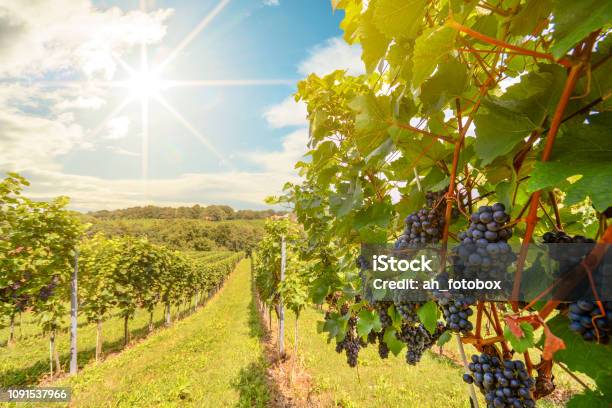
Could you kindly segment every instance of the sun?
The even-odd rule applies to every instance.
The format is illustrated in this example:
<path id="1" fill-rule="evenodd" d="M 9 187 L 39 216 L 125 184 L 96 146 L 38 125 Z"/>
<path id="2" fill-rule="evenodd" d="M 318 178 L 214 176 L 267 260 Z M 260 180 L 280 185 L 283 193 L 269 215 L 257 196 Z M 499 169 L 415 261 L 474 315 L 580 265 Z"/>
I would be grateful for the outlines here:
<path id="1" fill-rule="evenodd" d="M 156 73 L 148 71 L 141 71 L 133 74 L 127 82 L 126 86 L 128 87 L 130 97 L 134 99 L 147 99 L 156 96 L 163 87 L 163 82 Z"/>

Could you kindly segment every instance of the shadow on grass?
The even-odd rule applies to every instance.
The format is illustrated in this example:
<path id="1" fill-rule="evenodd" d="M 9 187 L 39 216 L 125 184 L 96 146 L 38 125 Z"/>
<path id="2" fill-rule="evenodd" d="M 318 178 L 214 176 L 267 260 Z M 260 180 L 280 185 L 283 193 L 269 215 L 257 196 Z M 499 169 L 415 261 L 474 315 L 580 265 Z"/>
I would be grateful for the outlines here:
<path id="1" fill-rule="evenodd" d="M 43 377 L 48 375 L 50 366 L 47 357 L 23 368 L 7 370 L 0 373 L 0 387 L 25 386 L 38 384 Z M 103 358 L 108 354 L 121 351 L 124 347 L 124 339 L 120 338 L 114 341 L 103 341 Z M 95 359 L 95 345 L 93 347 L 78 351 L 78 358 L 79 368 L 81 368 Z M 131 341 L 139 340 L 148 336 L 148 322 L 141 327 L 130 330 L 130 337 Z M 67 348 L 65 353 L 60 354 L 60 364 L 63 369 L 69 366 L 70 356 L 69 351 Z M 154 329 L 164 326 L 163 318 L 154 322 Z"/>
<path id="2" fill-rule="evenodd" d="M 270 399 L 270 393 L 268 387 L 268 383 L 266 379 L 266 372 L 267 366 L 263 357 L 258 360 L 241 369 L 237 377 L 231 380 L 230 384 L 239 394 L 239 400 L 236 407 L 267 407 Z"/>
<path id="3" fill-rule="evenodd" d="M 462 365 L 454 361 L 450 358 L 448 356 L 442 355 L 441 355 L 437 352 L 433 350 L 429 350 L 429 354 L 432 358 L 434 360 L 442 364 L 444 364 L 454 368 L 462 368 Z"/>
<path id="4" fill-rule="evenodd" d="M 265 336 L 266 332 L 255 302 L 255 294 L 254 283 L 251 279 L 251 297 L 248 307 L 247 305 L 248 313 L 248 318 L 249 332 L 250 336 L 262 340 Z"/>

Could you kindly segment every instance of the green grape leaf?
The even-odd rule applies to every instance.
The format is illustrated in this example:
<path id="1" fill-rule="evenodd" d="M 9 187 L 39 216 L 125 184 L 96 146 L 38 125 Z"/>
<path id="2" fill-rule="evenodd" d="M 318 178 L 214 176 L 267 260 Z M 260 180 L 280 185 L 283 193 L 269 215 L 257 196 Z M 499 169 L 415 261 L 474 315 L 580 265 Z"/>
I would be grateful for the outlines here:
<path id="1" fill-rule="evenodd" d="M 589 117 L 590 124 L 574 123 L 563 128 L 563 133 L 555 143 L 552 155 L 548 162 L 537 162 L 527 186 L 530 192 L 563 184 L 569 177 L 573 178 L 571 182 L 565 186 L 566 195 L 565 202 L 569 204 L 574 204 L 580 202 L 586 197 L 590 197 L 595 208 L 600 211 L 604 211 L 612 202 L 612 192 L 609 187 L 609 181 L 612 177 L 612 148 L 609 131 L 612 120 L 612 113 L 603 113 Z"/>
<path id="2" fill-rule="evenodd" d="M 571 48 L 590 34 L 591 32 L 603 27 L 612 20 L 612 2 L 603 0 L 584 0 L 580 1 L 568 0 L 554 0 L 553 7 L 554 21 L 553 19 L 554 26 L 553 37 L 555 42 L 552 48 L 552 53 L 555 58 L 560 58 Z"/>
<path id="3" fill-rule="evenodd" d="M 391 305 L 387 310 L 387 312 L 390 317 L 392 321 L 393 326 L 399 329 L 401 327 L 402 323 L 402 318 L 398 311 L 396 309 L 394 305 Z"/>
<path id="4" fill-rule="evenodd" d="M 338 152 L 338 148 L 333 142 L 329 141 L 324 141 L 318 145 L 316 149 L 312 151 L 313 165 L 320 166 L 324 165 L 329 162 L 332 157 Z"/>
<path id="5" fill-rule="evenodd" d="M 508 154 L 518 144 L 534 130 L 540 127 L 544 121 L 554 110 L 560 94 L 565 76 L 562 69 L 548 65 L 542 65 L 539 72 L 531 72 L 521 78 L 520 82 L 508 88 L 501 97 L 490 97 L 483 100 L 481 109 L 475 118 L 476 132 L 475 151 L 482 160 L 483 166 L 491 163 L 495 158 Z"/>
<path id="6" fill-rule="evenodd" d="M 522 321 L 519 325 L 523 333 L 523 337 L 519 338 L 510 330 L 509 326 L 505 326 L 504 331 L 504 336 L 511 344 L 513 349 L 518 353 L 522 353 L 534 345 L 534 330 L 531 324 Z"/>
<path id="7" fill-rule="evenodd" d="M 401 37 L 408 38 L 414 38 L 420 29 L 425 12 L 426 0 L 406 0 L 402 1 L 392 0 L 378 0 L 374 6 L 375 8 L 373 18 L 373 22 L 379 30 L 389 38 Z"/>
<path id="8" fill-rule="evenodd" d="M 461 95 L 465 89 L 468 81 L 468 74 L 466 66 L 453 57 L 441 64 L 435 75 L 423 83 L 421 87 L 421 101 L 426 112 L 440 111 L 450 99 Z"/>
<path id="9" fill-rule="evenodd" d="M 562 350 L 558 350 L 554 356 L 555 360 L 563 363 L 573 372 L 579 371 L 585 374 L 594 380 L 597 386 L 596 393 L 587 397 L 580 398 L 576 403 L 591 400 L 596 401 L 601 398 L 606 398 L 609 402 L 612 398 L 612 367 L 609 363 L 612 357 L 612 351 L 609 346 L 584 341 L 580 335 L 570 330 L 568 318 L 562 315 L 558 315 L 548 321 L 547 324 L 550 330 L 564 341 L 566 348 Z M 544 340 L 540 340 L 540 345 L 543 341 Z"/>
<path id="10" fill-rule="evenodd" d="M 390 39 L 381 32 L 373 21 L 372 17 L 375 8 L 370 6 L 360 20 L 358 32 L 362 51 L 361 58 L 366 67 L 366 71 L 369 73 L 373 72 L 379 62 L 385 55 L 390 42 Z"/>
<path id="11" fill-rule="evenodd" d="M 376 202 L 366 208 L 362 209 L 355 215 L 354 224 L 355 228 L 359 230 L 360 229 L 372 225 L 374 225 L 385 229 L 389 224 L 392 218 L 392 204 L 388 201 L 384 201 L 382 202 Z"/>
<path id="12" fill-rule="evenodd" d="M 405 344 L 398 339 L 396 335 L 397 331 L 392 327 L 387 327 L 384 334 L 383 339 L 389 348 L 389 349 L 396 357 L 400 352 L 404 348 Z"/>
<path id="13" fill-rule="evenodd" d="M 517 15 L 511 19 L 509 33 L 515 36 L 522 36 L 531 34 L 536 27 L 541 21 L 549 16 L 552 8 L 552 4 L 551 0 L 530 0 L 525 4 L 523 5 Z"/>
<path id="14" fill-rule="evenodd" d="M 417 312 L 420 320 L 428 331 L 432 334 L 436 332 L 438 318 L 440 314 L 440 311 L 438 307 L 436 302 L 430 301 L 420 306 Z"/>
<path id="15" fill-rule="evenodd" d="M 452 335 L 450 331 L 444 331 L 437 341 L 437 346 L 442 347 L 442 346 L 450 341 L 452 337 Z"/>
<path id="16" fill-rule="evenodd" d="M 355 120 L 355 125 L 357 132 L 364 133 L 372 133 L 388 127 L 387 121 L 391 118 L 389 99 L 387 96 L 377 96 L 370 91 L 369 93 L 355 97 L 349 104 L 350 108 L 357 112 Z"/>
<path id="17" fill-rule="evenodd" d="M 609 402 L 610 403 L 608 396 L 602 395 L 596 392 L 590 390 L 586 390 L 582 393 L 573 395 L 567 403 L 567 408 L 610 408 Z M 608 381 L 612 381 L 611 377 Z"/>
<path id="18" fill-rule="evenodd" d="M 497 38 L 498 20 L 495 14 L 491 13 L 486 15 L 480 16 L 476 21 L 471 28 L 476 31 L 490 37 Z M 476 38 L 475 41 L 482 42 Z"/>
<path id="19" fill-rule="evenodd" d="M 373 311 L 366 310 L 362 310 L 359 314 L 359 319 L 357 323 L 357 332 L 360 337 L 365 337 L 373 330 L 376 332 L 380 332 L 382 328 L 379 315 Z"/>
<path id="20" fill-rule="evenodd" d="M 413 68 L 412 85 L 417 88 L 433 72 L 441 58 L 445 56 L 454 48 L 454 44 L 457 32 L 451 28 L 445 26 L 443 27 L 429 28 L 423 31 L 422 35 L 418 37 L 415 43 L 414 54 L 412 59 L 414 64 Z"/>
<path id="21" fill-rule="evenodd" d="M 318 322 L 318 333 L 328 332 L 328 342 L 335 338 L 337 341 L 341 341 L 345 337 L 346 331 L 349 315 L 343 316 L 338 313 L 332 313 L 329 319 L 328 319 L 323 322 Z"/>
<path id="22" fill-rule="evenodd" d="M 338 217 L 346 216 L 351 210 L 360 208 L 363 202 L 363 192 L 360 179 L 356 178 L 349 183 L 343 183 L 338 188 L 338 193 L 332 194 L 329 195 L 330 210 Z"/>

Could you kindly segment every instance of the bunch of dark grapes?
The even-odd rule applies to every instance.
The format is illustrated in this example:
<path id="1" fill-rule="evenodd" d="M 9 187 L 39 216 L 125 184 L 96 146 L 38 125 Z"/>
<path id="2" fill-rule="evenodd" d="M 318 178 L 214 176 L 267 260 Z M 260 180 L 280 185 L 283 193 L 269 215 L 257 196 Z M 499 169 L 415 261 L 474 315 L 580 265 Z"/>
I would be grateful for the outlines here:
<path id="1" fill-rule="evenodd" d="M 59 278 L 57 276 L 53 276 L 52 280 L 46 285 L 41 288 L 38 295 L 39 300 L 43 301 L 43 302 L 47 301 L 50 297 L 52 297 L 59 282 Z"/>
<path id="2" fill-rule="evenodd" d="M 523 408 L 530 408 L 535 407 L 535 402 L 531 395 L 534 389 L 535 381 L 528 373 L 523 362 L 518 360 L 501 360 L 497 357 L 492 357 L 486 354 L 472 355 L 469 365 L 470 374 L 464 374 L 463 379 L 466 383 L 470 384 L 474 383 L 481 391 L 485 396 L 487 407 L 498 408 L 510 407 Z"/>
<path id="3" fill-rule="evenodd" d="M 378 333 L 378 352 L 381 359 L 385 359 L 388 358 L 389 352 L 390 351 L 388 346 L 384 340 L 384 331 L 382 331 Z"/>
<path id="4" fill-rule="evenodd" d="M 424 352 L 432 347 L 445 330 L 444 325 L 439 323 L 435 333 L 432 336 L 426 329 L 423 324 L 416 325 L 404 324 L 400 333 L 397 334 L 398 339 L 407 344 L 406 362 L 411 365 L 416 365 L 421 359 Z"/>
<path id="5" fill-rule="evenodd" d="M 392 325 L 393 324 L 391 316 L 388 314 L 388 310 L 392 303 L 392 302 L 381 301 L 375 303 L 375 307 L 378 313 L 381 323 L 383 329 Z"/>
<path id="6" fill-rule="evenodd" d="M 448 293 L 437 293 L 436 296 L 438 305 L 442 307 L 443 313 L 447 324 L 446 328 L 454 332 L 468 333 L 473 329 L 473 325 L 468 319 L 473 313 L 471 306 L 475 305 L 476 301 L 474 297 L 468 295 L 458 294 L 452 294 Z"/>
<path id="7" fill-rule="evenodd" d="M 569 304 L 569 311 L 568 316 L 570 320 L 569 328 L 582 336 L 585 341 L 595 341 L 601 344 L 609 344 L 612 333 L 612 302 L 603 302 L 602 306 L 605 312 L 605 317 L 595 301 L 584 299 L 580 299 Z M 571 236 L 562 231 L 548 232 L 543 235 L 544 244 L 550 244 L 549 254 L 558 264 L 560 274 L 570 273 L 586 256 L 595 240 L 579 235 Z M 582 286 L 577 289 L 591 291 L 585 279 Z M 578 245 L 553 245 L 555 244 L 580 244 Z"/>
<path id="8" fill-rule="evenodd" d="M 415 302 L 408 302 L 405 301 L 396 303 L 395 304 L 396 309 L 401 316 L 404 321 L 410 323 L 418 323 L 420 320 L 417 313 L 417 309 L 421 306 L 421 303 Z"/>
<path id="9" fill-rule="evenodd" d="M 357 258 L 356 261 L 356 265 L 359 270 L 370 268 L 367 260 L 364 256 L 360 254 Z"/>
<path id="10" fill-rule="evenodd" d="M 405 219 L 405 229 L 403 234 L 398 239 L 395 244 L 395 249 L 400 250 L 421 248 L 426 244 L 437 243 L 441 238 L 445 220 L 444 216 L 445 208 L 444 192 L 426 192 L 426 199 L 427 203 L 426 207 L 409 215 Z"/>
<path id="11" fill-rule="evenodd" d="M 571 236 L 562 231 L 556 231 L 554 232 L 546 232 L 542 237 L 545 244 L 584 244 L 582 245 L 550 245 L 549 253 L 550 257 L 559 263 L 560 270 L 564 272 L 568 271 L 580 263 L 590 248 L 590 245 L 583 245 L 586 244 L 594 244 L 595 240 L 579 235 Z"/>
<path id="12" fill-rule="evenodd" d="M 5 287 L 0 289 L 0 303 L 5 303 L 12 304 L 15 310 L 22 312 L 25 310 L 30 302 L 30 296 L 25 293 L 20 293 L 20 289 L 22 288 L 24 284 L 27 279 L 23 279 L 20 281 L 16 281 Z"/>
<path id="13" fill-rule="evenodd" d="M 584 300 L 579 300 L 570 304 L 568 316 L 570 320 L 569 328 L 573 331 L 581 335 L 585 341 L 596 341 L 601 344 L 609 344 L 612 333 L 612 302 L 602 302 L 603 309 L 605 310 L 605 316 L 602 316 L 602 313 L 596 302 Z"/>
<path id="14" fill-rule="evenodd" d="M 356 329 L 357 318 L 353 316 L 349 318 L 347 330 L 346 334 L 343 340 L 336 343 L 336 352 L 341 353 L 343 350 L 345 353 L 347 358 L 347 362 L 350 367 L 355 367 L 357 364 L 359 351 L 362 347 L 362 343 L 360 339 L 357 334 Z"/>
<path id="15" fill-rule="evenodd" d="M 388 314 L 388 310 L 392 303 L 390 302 L 376 302 L 375 306 L 379 316 L 381 323 L 382 330 L 378 334 L 378 351 L 379 355 L 382 359 L 386 359 L 389 354 L 389 348 L 384 339 L 385 329 L 393 324 L 391 316 Z"/>
<path id="16" fill-rule="evenodd" d="M 407 291 L 398 289 L 392 292 L 393 301 L 395 308 L 398 312 L 404 321 L 408 323 L 419 323 L 420 321 L 417 312 L 422 303 L 409 300 Z"/>
<path id="17" fill-rule="evenodd" d="M 376 331 L 372 330 L 368 333 L 367 339 L 367 343 L 370 344 L 375 344 L 378 338 L 378 334 Z"/>
<path id="18" fill-rule="evenodd" d="M 579 235 L 572 237 L 563 231 L 556 231 L 552 232 L 546 232 L 543 236 L 543 241 L 546 243 L 569 243 L 590 244 L 595 243 L 595 240 Z"/>
<path id="19" fill-rule="evenodd" d="M 454 270 L 458 277 L 471 279 L 483 276 L 503 279 L 509 266 L 516 258 L 506 241 L 512 237 L 512 229 L 504 226 L 511 218 L 505 211 L 504 204 L 497 203 L 492 206 L 480 206 L 478 212 L 471 215 L 471 223 L 467 231 L 461 232 L 458 236 L 460 244 L 453 249 L 454 255 Z"/>

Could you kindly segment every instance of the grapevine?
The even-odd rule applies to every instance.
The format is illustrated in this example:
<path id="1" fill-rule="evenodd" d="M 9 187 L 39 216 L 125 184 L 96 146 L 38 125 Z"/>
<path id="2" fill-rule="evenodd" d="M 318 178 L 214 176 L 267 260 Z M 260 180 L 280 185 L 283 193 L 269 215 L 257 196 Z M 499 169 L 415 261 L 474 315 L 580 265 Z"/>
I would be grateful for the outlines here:
<path id="1" fill-rule="evenodd" d="M 598 300 L 599 287 L 589 281 L 612 240 L 608 217 L 612 196 L 609 188 L 598 181 L 612 177 L 608 146 L 612 116 L 609 112 L 610 31 L 603 21 L 585 18 L 590 5 L 560 0 L 550 5 L 532 1 L 490 3 L 482 2 L 424 2 L 397 9 L 395 2 L 347 0 L 332 3 L 346 12 L 342 26 L 346 42 L 361 44 L 366 73 L 356 77 L 339 70 L 321 78 L 314 74 L 299 83 L 296 99 L 306 103 L 310 125 L 308 145 L 311 160 L 299 162 L 301 182 L 287 184 L 284 194 L 269 201 L 291 205 L 310 243 L 303 256 L 316 272 L 311 291 L 313 303 L 327 303 L 332 292 L 348 300 L 359 327 L 375 326 L 381 358 L 394 348 L 403 328 L 409 343 L 422 344 L 407 337 L 422 323 L 432 336 L 440 313 L 448 330 L 460 333 L 461 341 L 498 360 L 487 368 L 491 374 L 514 366 L 511 380 L 519 381 L 518 389 L 505 389 L 505 380 L 486 382 L 490 406 L 531 406 L 554 388 L 552 370 L 555 364 L 580 370 L 595 381 L 596 387 L 573 397 L 586 406 L 603 406 L 612 399 L 603 379 L 612 374 L 598 362 L 583 363 L 568 347 L 609 355 L 608 336 L 608 299 Z M 462 293 L 436 294 L 435 301 L 411 303 L 398 294 L 385 301 L 366 284 L 367 259 L 357 258 L 361 245 L 391 243 L 408 258 L 415 249 L 437 242 L 449 252 L 441 276 L 490 274 L 510 281 L 508 302 L 478 300 Z M 528 254 L 533 238 L 553 229 L 558 237 L 571 236 L 596 241 L 578 261 L 577 270 L 595 301 L 565 307 L 562 300 L 546 300 L 545 295 L 558 292 L 554 286 L 528 299 L 520 299 L 524 273 L 533 266 Z M 344 321 L 338 313 L 327 314 L 323 330 L 341 340 Z M 531 333 L 543 328 L 543 346 L 538 348 Z M 535 392 L 530 375 L 537 370 L 542 385 Z M 598 16 L 609 16 L 609 6 L 601 6 Z M 576 342 L 574 336 L 586 334 L 586 342 Z M 532 362 L 534 352 L 541 362 Z"/>

